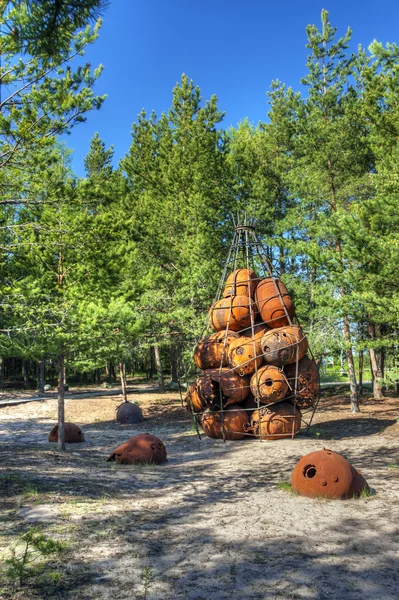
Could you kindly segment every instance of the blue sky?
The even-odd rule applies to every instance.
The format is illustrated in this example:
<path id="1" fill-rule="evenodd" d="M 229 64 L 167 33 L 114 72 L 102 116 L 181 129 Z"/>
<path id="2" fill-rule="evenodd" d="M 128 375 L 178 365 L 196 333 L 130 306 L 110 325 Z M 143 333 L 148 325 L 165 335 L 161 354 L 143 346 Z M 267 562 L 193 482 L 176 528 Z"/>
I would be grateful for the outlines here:
<path id="1" fill-rule="evenodd" d="M 131 127 L 142 107 L 149 112 L 154 109 L 158 115 L 170 108 L 171 92 L 182 73 L 186 73 L 200 88 L 204 99 L 216 94 L 219 99 L 219 107 L 226 112 L 224 126 L 235 125 L 245 117 L 256 123 L 266 119 L 267 107 L 266 93 L 273 79 L 278 79 L 299 90 L 299 80 L 306 72 L 306 27 L 310 22 L 319 25 L 322 7 L 329 11 L 332 24 L 337 27 L 339 35 L 344 33 L 349 25 L 353 31 L 352 43 L 354 50 L 359 43 L 367 47 L 374 38 L 383 42 L 399 42 L 399 2 L 395 0 L 326 0 L 322 2 L 314 0 L 208 0 L 110 0 L 98 41 L 88 49 L 85 58 L 94 66 L 104 64 L 104 71 L 94 90 L 100 94 L 106 93 L 108 97 L 100 111 L 90 112 L 86 123 L 78 125 L 65 140 L 74 151 L 72 162 L 77 175 L 84 175 L 83 159 L 88 150 L 91 138 L 97 130 L 107 145 L 115 145 L 115 164 L 129 148 Z"/>

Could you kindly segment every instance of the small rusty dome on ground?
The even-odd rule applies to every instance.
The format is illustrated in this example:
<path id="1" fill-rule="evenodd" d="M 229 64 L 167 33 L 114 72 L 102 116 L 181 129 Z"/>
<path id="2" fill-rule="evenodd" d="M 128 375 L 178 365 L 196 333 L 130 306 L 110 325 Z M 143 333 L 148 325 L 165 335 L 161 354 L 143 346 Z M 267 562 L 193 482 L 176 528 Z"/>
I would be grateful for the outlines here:
<path id="1" fill-rule="evenodd" d="M 84 442 L 84 436 L 79 426 L 73 423 L 65 423 L 64 427 L 65 429 L 65 443 L 77 443 Z M 48 442 L 58 442 L 58 424 L 54 426 L 49 435 Z"/>
<path id="2" fill-rule="evenodd" d="M 295 467 L 292 474 L 292 488 L 300 495 L 312 498 L 323 497 L 333 499 L 346 499 L 358 496 L 364 491 L 370 489 L 365 479 L 342 455 L 325 448 L 322 450 L 313 452 L 301 458 Z"/>
<path id="3" fill-rule="evenodd" d="M 137 434 L 121 445 L 108 457 L 107 461 L 114 461 L 120 464 L 131 464 L 144 463 L 161 464 L 167 461 L 167 452 L 162 440 L 151 434 L 146 433 L 142 434 Z"/>
<path id="4" fill-rule="evenodd" d="M 231 405 L 227 410 L 222 413 L 208 410 L 203 414 L 201 424 L 205 435 L 212 438 L 223 438 L 223 429 L 226 440 L 238 440 L 245 437 L 246 428 L 249 424 L 248 419 L 248 415 L 246 411 L 241 409 L 240 405 Z"/>
<path id="5" fill-rule="evenodd" d="M 141 408 L 135 404 L 128 402 L 123 402 L 116 410 L 116 418 L 119 424 L 130 424 L 139 423 L 143 421 L 144 419 Z"/>
<path id="6" fill-rule="evenodd" d="M 301 412 L 290 404 L 281 402 L 269 407 L 264 407 L 260 410 L 256 410 L 252 413 L 251 420 L 251 425 L 253 430 L 256 435 L 261 435 L 263 439 L 274 440 L 295 435 L 299 431 L 301 423 Z M 259 425 L 259 412 L 260 414 L 260 428 Z"/>

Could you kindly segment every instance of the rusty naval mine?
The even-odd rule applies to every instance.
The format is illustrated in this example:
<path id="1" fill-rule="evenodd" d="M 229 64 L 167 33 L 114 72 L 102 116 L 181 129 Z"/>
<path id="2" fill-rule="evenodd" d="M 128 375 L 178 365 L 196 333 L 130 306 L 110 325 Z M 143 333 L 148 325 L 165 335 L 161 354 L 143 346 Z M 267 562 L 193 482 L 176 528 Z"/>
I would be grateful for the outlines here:
<path id="1" fill-rule="evenodd" d="M 65 439 L 65 443 L 76 443 L 85 442 L 83 433 L 78 425 L 71 423 L 66 422 L 64 425 Z M 48 439 L 49 442 L 58 442 L 58 424 L 53 427 L 50 433 Z"/>
<path id="2" fill-rule="evenodd" d="M 167 452 L 163 442 L 155 435 L 145 433 L 135 435 L 126 442 L 120 445 L 107 459 L 107 461 L 114 461 L 119 464 L 128 465 L 132 465 L 140 463 L 161 464 L 167 461 Z"/>

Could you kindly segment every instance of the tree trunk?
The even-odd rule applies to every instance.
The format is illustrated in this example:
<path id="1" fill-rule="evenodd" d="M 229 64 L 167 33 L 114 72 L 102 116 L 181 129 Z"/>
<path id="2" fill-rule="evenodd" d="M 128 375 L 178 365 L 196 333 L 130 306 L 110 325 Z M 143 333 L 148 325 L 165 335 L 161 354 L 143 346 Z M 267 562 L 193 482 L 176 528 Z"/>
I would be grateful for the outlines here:
<path id="1" fill-rule="evenodd" d="M 359 354 L 359 377 L 358 375 L 359 382 L 358 384 L 359 396 L 362 397 L 364 392 L 363 391 L 363 357 L 364 351 L 360 349 Z"/>
<path id="2" fill-rule="evenodd" d="M 161 362 L 159 346 L 155 344 L 154 349 L 155 364 L 156 368 L 158 377 L 159 388 L 161 392 L 165 392 L 165 388 Z"/>
<path id="3" fill-rule="evenodd" d="M 155 370 L 155 366 L 154 349 L 152 346 L 150 349 L 150 363 L 148 380 L 151 382 L 153 382 L 154 374 Z"/>
<path id="4" fill-rule="evenodd" d="M 100 368 L 95 370 L 95 382 L 97 385 L 101 385 L 101 370 Z"/>
<path id="5" fill-rule="evenodd" d="M 344 361 L 345 355 L 344 351 L 341 351 L 340 354 L 340 376 L 344 376 L 345 374 L 345 366 Z"/>
<path id="6" fill-rule="evenodd" d="M 170 354 L 171 374 L 171 378 L 172 382 L 177 383 L 178 381 L 177 355 L 176 348 L 173 344 L 170 349 Z"/>
<path id="7" fill-rule="evenodd" d="M 23 359 L 22 362 L 22 371 L 24 382 L 24 386 L 27 390 L 30 386 L 30 382 L 29 369 L 30 365 L 28 360 Z"/>
<path id="8" fill-rule="evenodd" d="M 370 361 L 371 369 L 373 377 L 373 397 L 376 399 L 383 399 L 384 397 L 381 387 L 381 374 L 378 363 L 377 358 L 376 352 L 374 348 L 369 348 Z M 375 326 L 373 323 L 368 323 L 368 332 L 370 340 L 375 340 L 376 337 Z"/>
<path id="9" fill-rule="evenodd" d="M 58 446 L 59 450 L 65 451 L 65 416 L 64 393 L 65 365 L 64 360 L 64 354 L 60 353 L 58 360 Z"/>
<path id="10" fill-rule="evenodd" d="M 350 391 L 351 409 L 352 413 L 356 413 L 360 412 L 359 405 L 359 400 L 357 390 L 357 386 L 352 347 L 351 344 L 351 338 L 349 320 L 348 316 L 345 316 L 344 321 L 344 334 L 346 345 L 346 354 L 348 366 L 349 379 L 350 383 Z"/>
<path id="11" fill-rule="evenodd" d="M 119 367 L 121 383 L 122 394 L 124 402 L 128 402 L 126 388 L 126 373 L 125 364 L 121 362 L 120 361 L 119 366 Z"/>
<path id="12" fill-rule="evenodd" d="M 4 387 L 4 358 L 2 357 L 0 357 L 0 389 L 3 389 Z"/>
<path id="13" fill-rule="evenodd" d="M 45 393 L 44 387 L 45 385 L 45 361 L 44 357 L 42 357 L 38 364 L 38 384 L 37 386 L 38 390 L 41 394 Z"/>

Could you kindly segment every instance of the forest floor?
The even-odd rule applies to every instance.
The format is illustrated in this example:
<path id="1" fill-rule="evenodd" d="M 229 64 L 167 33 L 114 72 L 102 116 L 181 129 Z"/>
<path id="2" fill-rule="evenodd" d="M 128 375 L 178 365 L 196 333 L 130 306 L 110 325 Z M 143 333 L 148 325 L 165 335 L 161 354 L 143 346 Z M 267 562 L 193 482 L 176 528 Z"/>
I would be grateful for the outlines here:
<path id="1" fill-rule="evenodd" d="M 261 600 L 278 599 L 397 600 L 399 591 L 399 399 L 391 397 L 383 401 L 364 400 L 361 415 L 351 415 L 347 394 L 323 397 L 309 434 L 301 433 L 293 440 L 225 442 L 197 437 L 177 393 L 150 393 L 144 390 L 130 399 L 138 400 L 146 418 L 142 424 L 122 427 L 115 422 L 115 409 L 122 400 L 114 396 L 66 401 L 66 419 L 82 426 L 86 442 L 69 445 L 64 454 L 46 440 L 56 418 L 56 398 L 0 409 L 0 557 L 3 561 L 0 583 L 0 598 L 20 600 L 55 598 L 70 600 Z M 326 446 L 345 455 L 363 474 L 376 495 L 345 501 L 310 500 L 282 489 L 300 456 Z M 168 450 L 168 463 L 158 467 L 119 466 L 105 461 L 114 448 L 137 432 L 151 432 L 162 438 Z M 12 548 L 16 548 L 15 564 L 23 549 L 20 537 L 33 526 L 52 539 L 66 541 L 65 552 L 33 563 L 21 586 L 7 576 L 4 560 L 12 556 Z"/>

